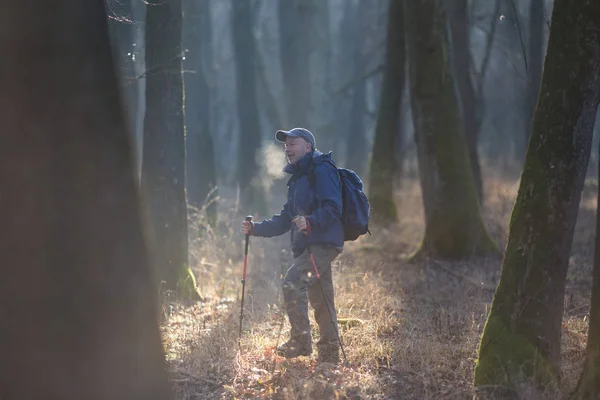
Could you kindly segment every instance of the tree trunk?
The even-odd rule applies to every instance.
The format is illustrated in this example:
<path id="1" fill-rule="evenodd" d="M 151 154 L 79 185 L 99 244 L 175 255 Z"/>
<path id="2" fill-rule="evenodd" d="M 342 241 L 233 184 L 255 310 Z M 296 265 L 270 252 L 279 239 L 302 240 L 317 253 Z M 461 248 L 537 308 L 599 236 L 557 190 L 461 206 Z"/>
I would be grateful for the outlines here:
<path id="1" fill-rule="evenodd" d="M 111 53 L 104 1 L 65 0 L 60 3 L 37 1 L 8 2 L 3 5 L 0 50 L 3 57 L 0 79 L 0 203 L 0 257 L 3 271 L 0 281 L 0 397 L 4 399 L 166 399 L 171 398 L 158 326 L 155 293 L 147 259 L 130 142 Z"/>
<path id="2" fill-rule="evenodd" d="M 453 72 L 456 80 L 461 108 L 462 126 L 466 141 L 469 158 L 477 191 L 479 202 L 483 202 L 483 186 L 480 163 L 478 154 L 479 122 L 481 112 L 471 75 L 473 60 L 470 48 L 470 25 L 467 8 L 467 0 L 451 0 L 445 5 L 449 8 L 452 46 Z"/>
<path id="3" fill-rule="evenodd" d="M 389 3 L 387 41 L 387 50 L 379 111 L 375 128 L 375 135 L 369 175 L 369 197 L 373 210 L 373 220 L 380 222 L 396 222 L 398 218 L 393 192 L 395 152 L 396 148 L 395 143 L 400 121 L 399 116 L 401 111 L 402 95 L 404 91 L 405 69 L 404 6 L 404 1 L 396 0 Z"/>
<path id="4" fill-rule="evenodd" d="M 354 73 L 353 62 L 354 32 L 356 28 L 354 25 L 354 6 L 352 1 L 343 2 L 343 11 L 336 38 L 336 44 L 334 47 L 336 55 L 332 61 L 334 74 L 332 76 L 336 90 L 334 98 L 334 115 L 336 116 L 333 136 L 337 138 L 332 149 L 337 150 L 341 155 L 335 159 L 339 166 L 347 166 L 347 151 L 345 151 L 348 146 L 347 136 L 351 126 L 351 121 L 347 118 L 339 118 L 343 115 L 349 115 L 351 107 L 351 99 L 347 91 L 338 89 L 354 79 L 353 75 Z"/>
<path id="5" fill-rule="evenodd" d="M 595 243 L 592 294 L 591 299 L 590 316 L 585 364 L 576 389 L 572 397 L 573 400 L 596 400 L 600 398 L 600 212 L 597 211 L 596 220 L 596 239 Z M 600 210 L 600 190 L 598 191 L 597 210 Z M 600 169 L 597 174 L 600 176 Z"/>
<path id="6" fill-rule="evenodd" d="M 308 62 L 310 55 L 310 37 L 308 33 L 310 26 L 310 18 L 313 11 L 310 3 L 303 0 L 280 0 L 278 9 L 279 15 L 280 43 L 280 52 L 286 109 L 286 121 L 289 127 L 308 127 L 311 101 L 310 82 L 310 70 Z"/>
<path id="7" fill-rule="evenodd" d="M 309 119 L 311 129 L 319 138 L 319 148 L 326 152 L 333 149 L 336 138 L 333 133 L 335 122 L 333 116 L 333 109 L 331 88 L 331 46 L 329 2 L 321 0 L 310 0 L 313 11 L 310 15 L 310 27 L 308 31 L 310 35 L 309 72 L 311 83 L 311 99 L 310 103 L 312 106 Z"/>
<path id="8" fill-rule="evenodd" d="M 479 349 L 479 360 L 475 369 L 474 382 L 476 386 L 512 385 L 525 378 L 531 378 L 546 386 L 555 384 L 559 373 L 561 323 L 563 315 L 564 289 L 569 256 L 586 168 L 589 159 L 593 128 L 600 89 L 600 3 L 592 1 L 574 3 L 566 0 L 557 0 L 554 4 L 549 42 L 538 105 L 533 121 L 531 138 L 515 206 L 511 217 L 508 243 L 505 251 L 500 281 L 494 297 Z"/>
<path id="9" fill-rule="evenodd" d="M 544 1 L 536 0 L 531 0 L 529 10 L 529 30 L 527 52 L 527 67 L 528 80 L 526 88 L 526 93 L 524 97 L 524 120 L 525 128 L 524 130 L 525 136 L 524 140 L 526 147 L 529 141 L 530 134 L 534 112 L 539 93 L 543 66 L 544 28 Z"/>
<path id="10" fill-rule="evenodd" d="M 186 188 L 188 204 L 193 208 L 193 214 L 199 214 L 200 220 L 213 226 L 216 222 L 216 203 L 217 195 L 214 150 L 210 120 L 210 91 L 206 72 L 211 64 L 211 31 L 210 2 L 206 0 L 183 0 L 184 14 L 184 28 L 183 45 L 186 56 L 183 63 L 184 69 L 186 161 Z"/>
<path id="11" fill-rule="evenodd" d="M 354 10 L 354 27 L 352 45 L 352 76 L 355 81 L 353 84 L 351 105 L 349 119 L 350 123 L 348 133 L 344 136 L 347 141 L 346 154 L 346 166 L 362 176 L 366 169 L 368 150 L 368 145 L 366 137 L 366 129 L 365 118 L 367 106 L 366 99 L 366 83 L 365 79 L 355 79 L 364 73 L 366 64 L 364 35 L 365 25 L 365 14 L 371 5 L 368 0 L 360 0 Z"/>
<path id="12" fill-rule="evenodd" d="M 261 183 L 260 169 L 257 163 L 261 146 L 261 139 L 256 100 L 255 73 L 255 60 L 256 54 L 252 28 L 252 3 L 248 0 L 232 1 L 232 35 L 235 58 L 237 97 L 237 107 L 240 130 L 238 161 L 238 181 L 241 192 L 241 199 L 242 207 L 247 210 L 248 214 L 258 213 L 266 216 L 266 203 L 264 190 Z"/>
<path id="13" fill-rule="evenodd" d="M 131 0 L 110 0 L 106 1 L 109 25 L 109 31 L 112 41 L 113 57 L 116 63 L 122 95 L 124 100 L 124 108 L 126 112 L 127 119 L 126 121 L 129 127 L 128 132 L 133 133 L 136 119 L 137 97 L 138 86 L 134 66 L 136 46 L 134 45 L 135 39 L 135 22 L 133 16 Z"/>
<path id="14" fill-rule="evenodd" d="M 185 150 L 181 48 L 181 27 L 182 17 L 181 0 L 170 0 L 166 2 L 160 0 L 148 4 L 146 10 L 146 111 L 145 115 L 142 172 L 142 186 L 146 210 L 149 216 L 152 245 L 152 261 L 158 277 L 161 291 L 167 295 L 176 293 L 178 297 L 198 298 L 193 276 L 188 266 L 187 208 L 185 194 Z"/>
<path id="15" fill-rule="evenodd" d="M 412 106 L 415 134 L 419 136 L 417 143 L 421 148 L 418 152 L 420 165 L 430 165 L 429 161 L 422 160 L 424 155 L 433 161 L 433 167 L 419 173 L 430 176 L 421 180 L 432 183 L 435 187 L 423 187 L 424 205 L 429 206 L 430 213 L 426 213 L 426 226 L 424 239 L 419 249 L 413 255 L 414 259 L 428 254 L 451 259 L 461 259 L 476 255 L 493 253 L 497 251 L 483 224 L 464 137 L 461 128 L 460 114 L 452 76 L 446 55 L 447 49 L 446 25 L 440 2 L 435 0 L 423 0 L 408 7 L 406 12 L 409 35 L 409 57 Z"/>

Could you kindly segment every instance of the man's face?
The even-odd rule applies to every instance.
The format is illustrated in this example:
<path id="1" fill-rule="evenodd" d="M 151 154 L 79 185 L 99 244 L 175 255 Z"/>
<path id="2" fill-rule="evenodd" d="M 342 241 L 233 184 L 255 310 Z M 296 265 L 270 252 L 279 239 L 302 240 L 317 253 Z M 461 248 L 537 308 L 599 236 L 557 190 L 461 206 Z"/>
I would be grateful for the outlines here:
<path id="1" fill-rule="evenodd" d="M 305 155 L 311 152 L 311 145 L 306 141 L 302 138 L 287 136 L 285 142 L 285 152 L 287 157 L 290 164 L 294 165 Z"/>

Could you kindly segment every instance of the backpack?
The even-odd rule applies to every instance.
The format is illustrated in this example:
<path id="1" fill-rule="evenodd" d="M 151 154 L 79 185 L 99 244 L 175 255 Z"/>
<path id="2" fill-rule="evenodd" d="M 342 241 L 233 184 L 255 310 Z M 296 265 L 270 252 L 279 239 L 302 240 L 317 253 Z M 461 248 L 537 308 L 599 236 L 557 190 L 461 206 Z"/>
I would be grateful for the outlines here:
<path id="1" fill-rule="evenodd" d="M 344 168 L 338 168 L 331 160 L 326 160 L 336 168 L 340 177 L 342 186 L 342 201 L 343 207 L 341 219 L 344 233 L 344 241 L 353 241 L 362 235 L 367 233 L 371 234 L 368 227 L 370 216 L 371 207 L 366 195 L 363 190 L 363 183 L 359 176 L 352 170 Z M 313 189 L 315 185 L 314 178 L 314 170 L 315 166 L 313 165 L 309 178 Z"/>

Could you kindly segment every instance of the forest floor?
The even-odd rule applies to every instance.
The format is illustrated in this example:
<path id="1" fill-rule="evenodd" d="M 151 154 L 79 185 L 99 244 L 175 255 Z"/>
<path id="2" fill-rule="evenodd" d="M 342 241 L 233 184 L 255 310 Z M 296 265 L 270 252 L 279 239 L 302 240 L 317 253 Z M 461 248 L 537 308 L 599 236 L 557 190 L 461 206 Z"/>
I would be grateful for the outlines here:
<path id="1" fill-rule="evenodd" d="M 243 336 L 238 344 L 243 245 L 243 236 L 239 233 L 241 220 L 235 213 L 235 205 L 219 218 L 225 222 L 219 233 L 205 233 L 203 243 L 193 245 L 198 264 L 194 266 L 205 301 L 187 305 L 173 304 L 164 310 L 166 317 L 162 330 L 172 378 L 178 399 L 229 399 L 252 398 L 281 399 L 472 399 L 472 378 L 479 340 L 500 273 L 501 257 L 455 262 L 428 260 L 415 264 L 406 263 L 406 258 L 419 244 L 424 229 L 419 186 L 417 180 L 406 180 L 396 196 L 401 221 L 391 229 L 372 228 L 373 235 L 346 244 L 344 252 L 334 263 L 335 302 L 348 363 L 317 366 L 316 355 L 287 360 L 274 354 L 275 347 L 287 340 L 289 325 L 283 312 L 280 283 L 281 273 L 291 260 L 287 235 L 273 239 L 251 238 L 249 254 Z M 559 393 L 534 393 L 531 388 L 522 388 L 522 398 L 564 399 L 576 383 L 585 350 L 595 224 L 597 180 L 589 180 L 582 198 L 568 275 L 562 341 L 562 387 Z M 483 216 L 490 233 L 500 248 L 504 249 L 508 232 L 508 223 L 518 187 L 516 180 L 490 174 L 486 178 Z"/>

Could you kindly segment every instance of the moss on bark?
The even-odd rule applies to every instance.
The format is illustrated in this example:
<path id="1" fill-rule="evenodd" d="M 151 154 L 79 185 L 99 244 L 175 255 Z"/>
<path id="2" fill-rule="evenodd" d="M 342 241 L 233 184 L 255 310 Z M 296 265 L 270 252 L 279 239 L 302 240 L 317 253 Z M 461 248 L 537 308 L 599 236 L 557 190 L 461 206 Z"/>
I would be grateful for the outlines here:
<path id="1" fill-rule="evenodd" d="M 540 366 L 539 360 L 544 360 L 552 366 L 541 370 L 557 374 L 560 369 L 560 347 L 566 275 L 576 219 L 591 146 L 593 128 L 600 90 L 600 3 L 588 1 L 575 3 L 564 0 L 554 2 L 550 35 L 541 88 L 517 199 L 511 217 L 508 242 L 503 261 L 500 280 L 481 341 L 478 365 L 474 377 L 475 385 L 514 384 L 522 380 L 532 380 L 543 386 L 550 381 L 546 372 L 540 373 L 531 366 Z M 519 337 L 534 347 L 535 351 L 513 351 L 511 342 L 504 340 L 507 335 Z M 494 329 L 498 321 L 503 321 L 507 329 Z"/>
<path id="2" fill-rule="evenodd" d="M 181 265 L 177 288 L 177 295 L 178 299 L 183 299 L 195 301 L 199 301 L 203 299 L 202 298 L 198 290 L 196 279 L 193 272 L 190 267 L 186 265 Z"/>
<path id="3" fill-rule="evenodd" d="M 489 318 L 485 325 L 483 338 L 480 344 L 480 358 L 476 361 L 474 386 L 500 385 L 507 387 L 513 386 L 511 380 L 515 377 L 533 377 L 546 388 L 556 388 L 558 383 L 558 375 L 552 364 L 528 338 L 513 330 L 505 319 L 499 316 L 494 316 Z"/>

